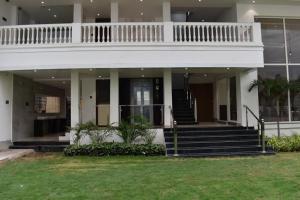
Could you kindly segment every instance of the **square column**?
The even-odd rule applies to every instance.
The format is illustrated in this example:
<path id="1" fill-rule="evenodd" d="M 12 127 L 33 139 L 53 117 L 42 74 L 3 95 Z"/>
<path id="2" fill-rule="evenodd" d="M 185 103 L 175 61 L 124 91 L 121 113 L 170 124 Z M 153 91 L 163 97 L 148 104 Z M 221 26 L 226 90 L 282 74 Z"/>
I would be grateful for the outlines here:
<path id="1" fill-rule="evenodd" d="M 83 11 L 82 4 L 80 3 L 74 3 L 73 8 L 73 16 L 72 33 L 72 43 L 81 43 L 81 26 L 83 15 Z"/>
<path id="2" fill-rule="evenodd" d="M 79 72 L 76 70 L 72 70 L 71 73 L 71 127 L 73 127 L 80 123 L 80 81 Z"/>
<path id="3" fill-rule="evenodd" d="M 244 105 L 248 106 L 254 113 L 258 118 L 259 116 L 259 102 L 258 89 L 254 88 L 250 93 L 249 90 L 250 83 L 257 79 L 258 77 L 257 69 L 254 69 L 242 72 L 241 72 L 237 74 L 237 115 L 238 121 L 242 126 L 246 126 L 246 110 L 244 107 Z M 257 121 L 249 114 L 249 126 L 257 126 Z"/>
<path id="4" fill-rule="evenodd" d="M 171 127 L 172 125 L 172 119 L 170 107 L 172 108 L 172 73 L 171 69 L 165 69 L 163 74 L 163 78 L 164 98 L 164 126 L 167 127 Z"/>
<path id="5" fill-rule="evenodd" d="M 119 124 L 119 74 L 118 69 L 111 69 L 110 74 L 110 124 L 112 124 L 114 126 L 118 126 Z"/>
<path id="6" fill-rule="evenodd" d="M 14 5 L 11 7 L 11 20 L 10 25 L 18 25 L 18 7 Z"/>
<path id="7" fill-rule="evenodd" d="M 78 2 L 74 3 L 73 8 L 73 23 L 82 23 L 83 14 L 83 10 L 82 5 L 81 3 L 76 3 Z"/>
<path id="8" fill-rule="evenodd" d="M 111 22 L 114 23 L 118 22 L 119 20 L 119 5 L 118 0 L 112 0 L 111 3 Z"/>
<path id="9" fill-rule="evenodd" d="M 163 0 L 163 6 L 162 4 L 163 8 L 163 21 L 166 22 L 171 22 L 171 4 L 170 0 Z"/>

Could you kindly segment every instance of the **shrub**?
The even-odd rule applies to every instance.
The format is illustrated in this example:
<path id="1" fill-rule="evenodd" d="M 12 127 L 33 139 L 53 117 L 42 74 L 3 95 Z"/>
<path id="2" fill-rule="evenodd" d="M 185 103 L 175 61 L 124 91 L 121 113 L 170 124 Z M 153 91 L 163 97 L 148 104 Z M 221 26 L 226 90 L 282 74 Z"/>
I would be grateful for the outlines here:
<path id="1" fill-rule="evenodd" d="M 123 139 L 124 143 L 128 144 L 132 144 L 138 137 L 142 137 L 144 139 L 145 136 L 148 136 L 148 131 L 150 128 L 150 124 L 144 117 L 140 116 L 136 116 L 136 117 L 128 119 L 129 120 L 123 120 L 116 129 L 117 130 L 116 134 Z"/>
<path id="2" fill-rule="evenodd" d="M 74 127 L 70 128 L 70 131 L 74 131 L 74 136 L 75 136 L 74 140 L 74 144 L 78 146 L 80 145 L 80 141 L 84 135 L 90 135 L 92 131 L 94 131 L 98 129 L 98 128 L 99 127 L 92 122 L 88 122 L 86 123 L 78 124 Z"/>
<path id="3" fill-rule="evenodd" d="M 159 145 L 139 144 L 135 144 L 115 143 L 102 143 L 104 144 L 93 145 L 95 144 L 78 146 L 76 145 L 71 145 L 67 147 L 64 151 L 65 156 L 106 156 L 125 155 L 136 156 L 140 155 L 149 156 L 158 156 L 165 155 L 165 149 L 163 145 Z"/>
<path id="4" fill-rule="evenodd" d="M 92 144 L 96 145 L 99 144 L 104 143 L 106 139 L 112 135 L 114 130 L 114 128 L 109 126 L 110 127 L 101 128 L 99 127 L 95 128 L 95 130 L 89 132 L 88 135 L 89 135 L 92 142 Z"/>
<path id="5" fill-rule="evenodd" d="M 268 140 L 268 145 L 272 147 L 276 152 L 293 152 L 300 151 L 300 135 L 294 135 L 292 136 L 277 137 L 273 137 L 269 139 Z"/>

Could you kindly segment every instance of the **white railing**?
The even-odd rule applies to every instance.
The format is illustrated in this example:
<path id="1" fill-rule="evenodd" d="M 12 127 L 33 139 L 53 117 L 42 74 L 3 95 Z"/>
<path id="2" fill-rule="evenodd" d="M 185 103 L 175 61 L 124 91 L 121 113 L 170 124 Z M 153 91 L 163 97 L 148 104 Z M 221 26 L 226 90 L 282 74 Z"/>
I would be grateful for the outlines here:
<path id="1" fill-rule="evenodd" d="M 72 43 L 72 24 L 52 24 L 50 25 L 26 25 L 12 26 L 0 27 L 0 45 L 32 45 L 55 44 Z"/>
<path id="2" fill-rule="evenodd" d="M 96 23 L 94 24 L 82 24 L 82 42 L 85 43 L 155 43 L 164 42 L 164 23 L 104 23 L 102 24 Z"/>
<path id="3" fill-rule="evenodd" d="M 80 45 L 99 44 L 97 45 L 112 44 L 126 45 L 135 44 L 148 44 L 146 45 L 156 44 L 165 45 L 163 44 L 174 45 L 188 44 L 191 45 L 249 45 L 262 45 L 260 24 L 256 23 L 178 23 L 168 22 L 154 23 L 87 23 L 83 24 L 79 23 L 67 24 L 33 25 L 7 26 L 0 27 L 0 46 L 21 46 L 54 45 L 73 44 Z"/>
<path id="4" fill-rule="evenodd" d="M 174 23 L 173 31 L 174 37 L 174 42 L 200 43 L 246 43 L 253 42 L 254 32 L 253 23 Z"/>

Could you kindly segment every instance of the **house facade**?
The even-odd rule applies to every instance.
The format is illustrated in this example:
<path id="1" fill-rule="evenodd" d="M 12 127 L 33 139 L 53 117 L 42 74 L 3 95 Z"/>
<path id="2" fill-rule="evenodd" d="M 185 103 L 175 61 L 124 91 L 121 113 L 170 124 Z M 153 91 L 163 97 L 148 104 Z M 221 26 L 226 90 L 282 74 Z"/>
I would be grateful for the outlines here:
<path id="1" fill-rule="evenodd" d="M 276 112 L 273 101 L 268 101 L 260 95 L 257 88 L 249 92 L 249 85 L 256 79 L 273 79 L 280 77 L 290 80 L 298 80 L 300 75 L 300 2 L 281 0 L 184 0 L 43 0 L 33 0 L 29 2 L 20 0 L 0 0 L 0 141 L 2 146 L 19 141 L 29 140 L 33 138 L 59 137 L 63 138 L 66 126 L 70 126 L 91 121 L 101 126 L 117 125 L 123 120 L 137 116 L 144 116 L 158 131 L 172 126 L 175 119 L 180 126 L 200 125 L 236 124 L 242 126 L 257 126 L 257 120 L 251 115 L 248 119 L 246 106 L 256 115 L 265 119 L 267 134 L 276 134 Z M 283 134 L 291 134 L 300 130 L 299 97 L 289 92 L 280 105 L 281 130 Z"/>

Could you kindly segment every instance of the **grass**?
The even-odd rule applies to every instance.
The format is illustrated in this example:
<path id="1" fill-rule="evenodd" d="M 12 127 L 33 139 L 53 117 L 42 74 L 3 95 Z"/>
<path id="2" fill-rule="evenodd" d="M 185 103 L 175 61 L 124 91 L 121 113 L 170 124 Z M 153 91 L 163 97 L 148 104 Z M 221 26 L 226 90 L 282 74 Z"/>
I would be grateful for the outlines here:
<path id="1" fill-rule="evenodd" d="M 59 154 L 40 154 L 5 163 L 0 165 L 0 199 L 6 200 L 13 199 L 37 199 L 48 200 L 73 199 L 138 200 L 154 200 L 158 199 L 175 200 L 216 199 L 244 200 L 263 199 L 280 199 L 284 200 L 295 199 L 300 199 L 300 154 L 294 153 L 287 153 L 269 157 L 242 158 L 198 159 L 170 159 L 163 157 L 148 158 L 138 157 L 91 158 L 87 157 L 66 158 Z"/>

